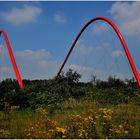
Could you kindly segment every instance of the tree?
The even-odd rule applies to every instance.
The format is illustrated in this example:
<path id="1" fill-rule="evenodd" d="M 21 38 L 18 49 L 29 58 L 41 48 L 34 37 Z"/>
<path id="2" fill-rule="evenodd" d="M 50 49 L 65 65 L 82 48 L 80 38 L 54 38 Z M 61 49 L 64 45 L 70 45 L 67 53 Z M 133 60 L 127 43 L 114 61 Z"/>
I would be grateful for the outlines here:
<path id="1" fill-rule="evenodd" d="M 78 83 L 80 78 L 81 78 L 81 75 L 75 71 L 71 69 L 69 69 L 66 73 L 65 75 L 67 80 L 69 84 L 73 84 Z"/>

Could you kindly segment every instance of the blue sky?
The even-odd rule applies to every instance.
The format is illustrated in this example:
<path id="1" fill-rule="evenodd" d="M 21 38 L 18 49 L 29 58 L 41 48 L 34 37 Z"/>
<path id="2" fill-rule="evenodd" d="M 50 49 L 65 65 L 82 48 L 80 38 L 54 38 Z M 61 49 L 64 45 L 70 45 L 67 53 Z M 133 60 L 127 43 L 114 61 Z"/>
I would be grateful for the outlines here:
<path id="1" fill-rule="evenodd" d="M 57 72 L 69 49 L 69 48 L 77 34 L 87 21 L 96 16 L 104 16 L 108 18 L 114 22 L 119 28 L 123 35 L 128 45 L 134 59 L 137 64 L 137 67 L 139 67 L 139 61 L 140 43 L 139 39 L 140 35 L 140 19 L 139 15 L 140 9 L 140 2 L 69 2 L 59 2 L 48 2 L 0 2 L 0 28 L 6 31 L 8 35 L 15 56 L 20 70 L 23 78 L 32 79 L 40 79 L 51 78 L 56 75 Z M 81 37 L 78 43 L 65 68 L 66 69 L 70 67 L 75 69 L 80 72 L 83 76 L 83 81 L 89 80 L 90 76 L 93 74 L 97 75 L 97 77 L 104 79 L 106 74 L 116 74 L 122 78 L 129 78 L 132 73 L 130 69 L 122 48 L 114 32 L 108 25 L 103 22 L 97 22 L 88 27 L 88 28 Z M 96 66 L 99 62 L 100 66 Z M 0 66 L 3 67 L 9 67 L 7 66 Z M 116 67 L 117 70 L 113 69 Z M 98 61 L 101 59 L 101 62 Z M 109 73 L 109 69 L 111 72 Z"/>

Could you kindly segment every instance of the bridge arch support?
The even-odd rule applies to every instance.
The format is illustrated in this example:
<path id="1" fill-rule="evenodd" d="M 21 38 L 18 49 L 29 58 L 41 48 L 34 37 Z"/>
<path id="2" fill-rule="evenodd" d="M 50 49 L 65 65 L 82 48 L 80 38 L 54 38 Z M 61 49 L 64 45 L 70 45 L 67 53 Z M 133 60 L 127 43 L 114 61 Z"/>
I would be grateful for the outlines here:
<path id="1" fill-rule="evenodd" d="M 102 20 L 106 22 L 113 28 L 117 35 L 121 43 L 127 58 L 133 73 L 135 78 L 137 82 L 138 87 L 140 88 L 140 78 L 137 70 L 131 55 L 128 48 L 126 43 L 121 33 L 115 24 L 110 20 L 109 19 L 102 16 L 98 16 L 94 18 L 93 18 L 85 24 L 85 25 L 80 31 L 73 42 L 68 53 L 65 58 L 64 61 L 61 66 L 59 71 L 57 75 L 60 75 L 61 72 L 68 59 L 74 48 L 76 43 L 81 35 L 88 26 L 92 23 L 98 20 Z"/>
<path id="2" fill-rule="evenodd" d="M 0 36 L 3 35 L 5 41 L 8 51 L 12 64 L 13 68 L 15 74 L 19 85 L 22 90 L 24 88 L 23 81 L 22 81 L 20 73 L 17 65 L 16 62 L 12 49 L 7 35 L 5 31 L 4 30 L 0 30 Z"/>

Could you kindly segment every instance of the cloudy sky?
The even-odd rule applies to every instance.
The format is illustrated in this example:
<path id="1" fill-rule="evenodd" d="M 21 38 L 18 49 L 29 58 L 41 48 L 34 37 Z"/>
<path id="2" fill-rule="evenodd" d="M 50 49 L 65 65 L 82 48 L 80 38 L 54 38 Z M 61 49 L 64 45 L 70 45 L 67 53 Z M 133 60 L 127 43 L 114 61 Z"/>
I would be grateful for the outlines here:
<path id="1" fill-rule="evenodd" d="M 130 51 L 138 69 L 140 68 L 140 40 L 139 42 L 140 34 L 140 2 L 77 2 L 56 2 L 0 2 L 0 28 L 7 32 L 21 74 L 24 79 L 46 79 L 51 78 L 56 75 L 73 41 L 77 34 L 87 21 L 96 16 L 104 16 L 110 19 L 117 25 L 126 41 Z M 88 27 L 84 34 L 80 38 L 64 69 L 73 68 L 82 74 L 82 80 L 86 81 L 90 80 L 91 75 L 95 75 L 101 79 L 105 79 L 109 75 L 115 75 L 121 78 L 129 78 L 133 75 L 119 40 L 114 32 L 108 24 L 102 21 L 97 21 Z M 2 37 L 0 39 L 0 72 L 1 78 L 5 77 L 8 75 L 12 77 L 13 73 L 7 54 Z"/>

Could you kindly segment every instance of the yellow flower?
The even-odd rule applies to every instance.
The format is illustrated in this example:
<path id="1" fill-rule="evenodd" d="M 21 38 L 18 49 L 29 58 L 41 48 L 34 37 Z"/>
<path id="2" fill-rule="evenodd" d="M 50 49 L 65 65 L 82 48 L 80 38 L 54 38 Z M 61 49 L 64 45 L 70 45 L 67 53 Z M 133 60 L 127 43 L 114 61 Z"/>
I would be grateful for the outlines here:
<path id="1" fill-rule="evenodd" d="M 10 132 L 8 130 L 0 129 L 0 138 L 5 138 L 9 136 L 10 134 Z"/>
<path id="2" fill-rule="evenodd" d="M 48 114 L 47 110 L 41 107 L 40 107 L 36 109 L 36 112 L 41 114 L 44 115 L 48 115 Z"/>
<path id="3" fill-rule="evenodd" d="M 66 129 L 60 127 L 56 127 L 57 132 L 62 133 L 64 134 L 66 131 Z"/>

